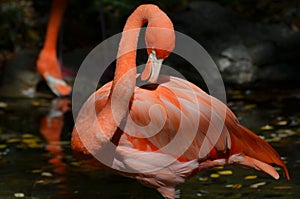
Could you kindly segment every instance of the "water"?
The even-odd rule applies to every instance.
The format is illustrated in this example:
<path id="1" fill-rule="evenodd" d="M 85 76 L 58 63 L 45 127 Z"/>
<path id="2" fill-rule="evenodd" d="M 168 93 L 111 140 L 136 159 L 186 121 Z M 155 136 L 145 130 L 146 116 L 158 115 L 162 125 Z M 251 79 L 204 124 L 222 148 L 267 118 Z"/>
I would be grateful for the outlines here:
<path id="1" fill-rule="evenodd" d="M 70 149 L 70 141 L 73 124 L 72 114 L 68 108 L 68 99 L 37 98 L 33 99 L 2 98 L 0 104 L 0 198 L 39 198 L 43 199 L 58 198 L 132 198 L 162 198 L 156 190 L 146 187 L 131 179 L 105 171 L 95 171 L 82 165 L 74 158 Z M 206 170 L 191 178 L 184 184 L 179 186 L 177 191 L 181 198 L 300 198 L 300 104 L 300 89 L 233 90 L 228 89 L 229 105 L 239 118 L 241 123 L 253 130 L 270 142 L 272 146 L 276 149 L 286 162 L 291 176 L 291 181 L 287 180 L 283 177 L 277 180 L 253 170 L 234 166 L 235 165 Z M 279 170 L 280 175 L 283 171 Z"/>

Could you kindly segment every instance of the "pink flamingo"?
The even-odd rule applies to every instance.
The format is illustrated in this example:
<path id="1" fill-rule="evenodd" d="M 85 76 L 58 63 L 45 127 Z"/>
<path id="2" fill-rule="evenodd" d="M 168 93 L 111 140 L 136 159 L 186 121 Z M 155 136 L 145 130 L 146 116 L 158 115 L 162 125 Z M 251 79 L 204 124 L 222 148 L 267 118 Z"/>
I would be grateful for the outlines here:
<path id="1" fill-rule="evenodd" d="M 47 83 L 52 92 L 58 96 L 65 96 L 70 94 L 72 89 L 63 79 L 60 65 L 57 56 L 56 52 L 57 48 L 57 41 L 59 29 L 62 20 L 63 14 L 67 5 L 67 0 L 54 0 L 52 6 L 51 13 L 47 28 L 46 36 L 42 50 L 40 52 L 37 62 L 37 69 L 43 78 Z"/>
<path id="2" fill-rule="evenodd" d="M 120 56 L 117 60 L 115 75 L 113 81 L 108 83 L 95 92 L 86 102 L 79 113 L 72 136 L 72 148 L 75 154 L 83 161 L 95 166 L 101 166 L 97 156 L 109 143 L 113 143 L 114 147 L 113 154 L 104 153 L 106 157 L 116 155 L 117 159 L 113 159 L 114 170 L 122 174 L 136 179 L 144 184 L 156 188 L 164 198 L 174 198 L 175 187 L 201 170 L 227 164 L 236 164 L 249 167 L 266 173 L 278 180 L 279 175 L 272 164 L 281 166 L 284 170 L 286 177 L 289 178 L 288 170 L 278 154 L 271 146 L 248 129 L 239 124 L 238 120 L 228 107 L 217 99 L 209 95 L 193 84 L 185 80 L 170 76 L 159 76 L 159 69 L 162 62 L 174 48 L 175 37 L 172 23 L 165 13 L 154 5 L 140 5 L 127 20 L 119 46 Z M 129 46 L 136 48 L 139 31 L 131 31 L 140 28 L 148 21 L 145 39 L 149 56 L 146 69 L 142 75 L 142 79 L 149 79 L 151 86 L 141 88 L 136 86 L 136 50 L 121 55 Z M 162 148 L 168 145 L 180 132 L 185 134 L 179 139 L 183 142 L 191 142 L 183 153 L 176 157 L 176 151 Z M 220 122 L 211 119 L 214 114 L 221 117 L 225 110 L 224 125 L 219 134 L 217 130 Z M 141 128 L 128 124 L 128 118 L 145 128 Z M 155 104 L 161 107 L 154 111 L 149 109 Z M 167 162 L 170 158 L 170 164 L 164 165 L 159 163 Z M 151 27 L 158 27 L 162 29 L 149 30 Z M 174 146 L 181 148 L 181 141 Z M 151 123 L 151 128 L 145 127 Z M 200 120 L 196 119 L 198 113 Z M 152 133 L 158 129 L 158 133 Z M 153 168 L 157 165 L 157 170 Z M 131 172 L 126 172 L 127 168 Z"/>

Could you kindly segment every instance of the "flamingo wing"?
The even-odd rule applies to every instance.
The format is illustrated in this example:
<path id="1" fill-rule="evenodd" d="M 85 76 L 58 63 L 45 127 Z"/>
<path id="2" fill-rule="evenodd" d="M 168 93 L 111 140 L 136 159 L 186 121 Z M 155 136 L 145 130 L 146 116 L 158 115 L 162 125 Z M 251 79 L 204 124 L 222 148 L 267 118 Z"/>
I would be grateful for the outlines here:
<path id="1" fill-rule="evenodd" d="M 211 97 L 194 85 L 178 78 L 165 76 L 160 76 L 159 83 L 155 89 L 143 88 L 136 88 L 130 109 L 129 119 L 127 119 L 124 131 L 127 136 L 126 139 L 131 141 L 132 147 L 140 150 L 165 153 L 188 160 L 202 158 L 206 155 L 199 154 L 199 149 L 203 143 L 211 117 Z"/>
<path id="2" fill-rule="evenodd" d="M 248 129 L 239 124 L 238 120 L 229 108 L 223 103 L 217 99 L 209 95 L 193 84 L 180 78 L 165 76 L 160 76 L 156 89 L 148 88 L 136 88 L 130 109 L 129 119 L 127 119 L 121 141 L 127 140 L 123 143 L 130 143 L 130 147 L 142 151 L 166 154 L 176 159 L 181 162 L 186 162 L 196 160 L 199 162 L 199 170 L 221 165 L 234 163 L 250 167 L 265 172 L 278 180 L 279 176 L 277 172 L 270 164 L 275 164 L 283 167 L 286 175 L 289 179 L 288 171 L 277 153 L 271 146 Z M 154 161 L 163 162 L 165 160 L 158 159 Z"/>

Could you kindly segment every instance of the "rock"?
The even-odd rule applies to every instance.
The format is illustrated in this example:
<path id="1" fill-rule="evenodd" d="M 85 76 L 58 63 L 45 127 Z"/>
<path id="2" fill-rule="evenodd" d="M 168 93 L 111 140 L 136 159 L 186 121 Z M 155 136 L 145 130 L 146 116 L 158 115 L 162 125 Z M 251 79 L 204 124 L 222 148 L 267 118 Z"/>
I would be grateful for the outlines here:
<path id="1" fill-rule="evenodd" d="M 209 53 L 219 68 L 224 81 L 236 84 L 251 83 L 258 81 L 273 81 L 277 82 L 292 81 L 299 81 L 300 79 L 294 74 L 299 74 L 300 70 L 298 66 L 300 51 L 300 32 L 295 29 L 293 29 L 282 23 L 275 24 L 249 21 L 231 10 L 223 7 L 216 2 L 206 1 L 195 1 L 189 3 L 187 7 L 181 12 L 171 17 L 175 26 L 175 29 L 188 35 L 200 43 Z"/>
<path id="2" fill-rule="evenodd" d="M 273 43 L 269 42 L 263 42 L 250 47 L 249 48 L 249 55 L 251 56 L 252 60 L 255 65 L 264 65 L 272 63 L 272 59 L 269 58 L 275 56 L 275 46 Z"/>
<path id="3" fill-rule="evenodd" d="M 253 81 L 255 70 L 256 72 L 256 66 L 253 65 L 253 63 L 252 59 L 245 46 L 243 45 L 237 45 L 223 50 L 220 54 L 217 64 L 220 70 L 223 74 L 228 74 L 227 79 L 226 79 L 228 82 L 241 84 Z"/>
<path id="4" fill-rule="evenodd" d="M 35 70 L 35 62 L 37 53 L 36 51 L 24 49 L 16 54 L 16 56 L 9 61 L 6 65 L 4 70 L 2 79 L 0 87 L 0 96 L 9 97 L 34 97 L 36 94 L 36 88 L 37 84 L 41 79 L 39 75 Z"/>

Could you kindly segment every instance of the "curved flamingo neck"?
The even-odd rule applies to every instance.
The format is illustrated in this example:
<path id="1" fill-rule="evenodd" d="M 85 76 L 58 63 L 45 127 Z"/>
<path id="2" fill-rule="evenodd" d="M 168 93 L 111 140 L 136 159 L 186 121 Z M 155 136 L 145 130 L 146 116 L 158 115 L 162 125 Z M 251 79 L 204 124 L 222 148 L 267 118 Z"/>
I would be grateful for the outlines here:
<path id="1" fill-rule="evenodd" d="M 129 17 L 127 21 L 123 30 L 122 37 L 119 45 L 117 62 L 116 67 L 114 78 L 111 90 L 108 100 L 104 107 L 98 116 L 98 122 L 99 122 L 103 132 L 109 140 L 111 139 L 121 122 L 126 115 L 128 110 L 130 101 L 133 95 L 136 84 L 136 52 L 140 28 L 148 21 L 148 26 L 165 28 L 173 29 L 173 26 L 170 27 L 170 21 L 166 14 L 160 10 L 157 6 L 153 5 L 142 5 L 137 8 Z M 168 23 L 163 22 L 168 20 Z"/>

